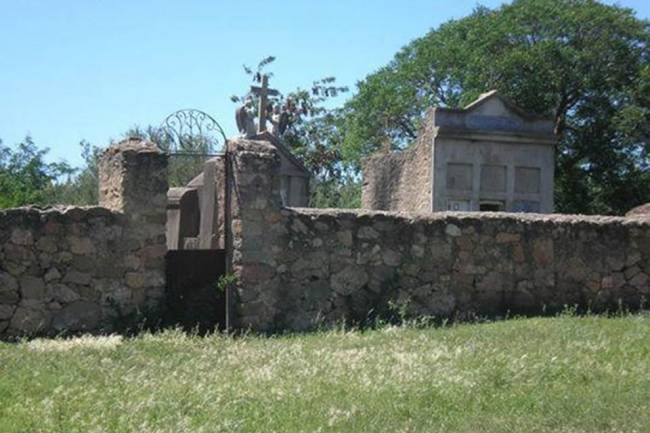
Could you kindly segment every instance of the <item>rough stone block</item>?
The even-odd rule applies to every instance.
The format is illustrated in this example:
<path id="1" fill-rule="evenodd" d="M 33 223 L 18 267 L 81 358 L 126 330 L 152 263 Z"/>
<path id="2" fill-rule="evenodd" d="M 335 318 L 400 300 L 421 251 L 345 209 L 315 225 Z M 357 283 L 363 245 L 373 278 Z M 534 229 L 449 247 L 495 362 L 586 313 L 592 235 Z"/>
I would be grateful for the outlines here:
<path id="1" fill-rule="evenodd" d="M 6 320 L 11 319 L 12 316 L 16 308 L 15 306 L 11 305 L 0 305 L 0 320 Z"/>
<path id="2" fill-rule="evenodd" d="M 61 273 L 56 269 L 58 268 L 52 267 L 45 273 L 44 277 L 44 281 L 47 282 L 58 281 L 61 277 Z"/>
<path id="3" fill-rule="evenodd" d="M 535 262 L 538 266 L 544 267 L 552 265 L 554 258 L 553 241 L 550 239 L 536 239 L 533 244 L 533 250 L 532 254 Z"/>
<path id="4" fill-rule="evenodd" d="M 23 299 L 43 299 L 46 292 L 45 288 L 45 284 L 42 278 L 35 277 L 29 276 L 25 276 L 20 279 L 20 288 L 21 294 Z"/>
<path id="5" fill-rule="evenodd" d="M 357 233 L 357 237 L 360 239 L 369 240 L 377 239 L 379 237 L 379 233 L 371 227 L 365 226 L 361 226 L 363 227 L 360 227 Z"/>
<path id="6" fill-rule="evenodd" d="M 80 299 L 80 295 L 76 292 L 67 286 L 63 284 L 55 284 L 49 289 L 50 295 L 54 300 L 62 304 L 67 304 L 75 301 Z"/>
<path id="7" fill-rule="evenodd" d="M 348 295 L 361 288 L 367 284 L 368 280 L 368 276 L 363 268 L 356 266 L 348 266 L 338 273 L 331 276 L 331 286 L 334 291 L 342 295 Z"/>
<path id="8" fill-rule="evenodd" d="M 461 236 L 462 233 L 460 228 L 454 224 L 448 224 L 445 229 L 445 233 L 449 236 L 456 237 Z"/>
<path id="9" fill-rule="evenodd" d="M 127 286 L 133 289 L 138 289 L 144 287 L 146 282 L 144 273 L 140 272 L 127 272 L 125 276 L 125 281 Z"/>
<path id="10" fill-rule="evenodd" d="M 54 314 L 52 321 L 53 328 L 58 331 L 72 331 L 95 330 L 101 321 L 102 315 L 102 311 L 98 304 L 93 302 L 81 301 L 76 301 L 63 308 Z"/>
<path id="11" fill-rule="evenodd" d="M 36 244 L 37 248 L 41 251 L 49 253 L 55 253 L 58 249 L 57 242 L 54 237 L 45 236 L 39 239 Z"/>
<path id="12" fill-rule="evenodd" d="M 70 283 L 82 285 L 89 285 L 92 279 L 92 275 L 88 273 L 85 273 L 74 270 L 69 270 L 65 275 L 63 279 L 63 283 Z"/>
<path id="13" fill-rule="evenodd" d="M 20 298 L 18 281 L 14 277 L 7 273 L 0 271 L 0 303 L 12 304 L 18 302 Z"/>
<path id="14" fill-rule="evenodd" d="M 70 246 L 70 250 L 73 254 L 84 255 L 93 253 L 95 250 L 93 242 L 90 238 L 85 237 L 69 236 L 68 241 Z"/>
<path id="15" fill-rule="evenodd" d="M 32 232 L 30 230 L 19 228 L 15 228 L 11 234 L 11 240 L 14 244 L 18 245 L 27 246 L 32 245 L 34 241 Z"/>
<path id="16" fill-rule="evenodd" d="M 50 317 L 43 309 L 30 307 L 19 306 L 15 311 L 10 322 L 9 328 L 14 330 L 17 334 L 28 335 L 35 334 L 48 328 L 50 321 Z"/>

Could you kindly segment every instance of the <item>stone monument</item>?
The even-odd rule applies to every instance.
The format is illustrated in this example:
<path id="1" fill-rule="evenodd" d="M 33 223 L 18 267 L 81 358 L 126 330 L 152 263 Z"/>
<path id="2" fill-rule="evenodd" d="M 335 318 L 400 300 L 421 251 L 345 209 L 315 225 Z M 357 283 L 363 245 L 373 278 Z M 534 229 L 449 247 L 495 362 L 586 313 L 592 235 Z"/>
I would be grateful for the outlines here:
<path id="1" fill-rule="evenodd" d="M 386 148 L 364 161 L 362 206 L 367 209 L 426 212 L 439 211 L 495 211 L 553 213 L 554 152 L 557 141 L 552 120 L 527 113 L 495 90 L 482 95 L 474 102 L 463 108 L 436 107 L 431 109 L 424 120 L 416 142 L 405 151 L 387 152 Z"/>

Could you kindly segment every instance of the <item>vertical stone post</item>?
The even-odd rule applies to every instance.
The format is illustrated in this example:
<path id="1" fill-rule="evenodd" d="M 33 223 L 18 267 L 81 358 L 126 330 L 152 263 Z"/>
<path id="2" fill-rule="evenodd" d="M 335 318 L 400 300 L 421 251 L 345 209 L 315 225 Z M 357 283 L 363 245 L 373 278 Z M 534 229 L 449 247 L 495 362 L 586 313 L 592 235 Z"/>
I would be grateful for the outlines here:
<path id="1" fill-rule="evenodd" d="M 119 246 L 129 264 L 129 269 L 125 275 L 125 284 L 132 292 L 133 303 L 135 307 L 161 307 L 165 288 L 165 264 L 164 257 L 167 251 L 166 240 L 166 210 L 168 183 L 167 166 L 168 162 L 167 155 L 160 151 L 154 143 L 136 138 L 129 138 L 109 147 L 102 155 L 99 164 L 99 204 L 114 211 L 123 213 L 129 220 L 123 236 L 123 243 Z"/>
<path id="2" fill-rule="evenodd" d="M 228 249 L 230 256 L 231 270 L 238 279 L 231 303 L 232 323 L 235 327 L 259 330 L 267 330 L 272 328 L 275 315 L 280 311 L 277 305 L 279 299 L 280 279 L 276 271 L 277 264 L 274 257 L 278 239 L 282 234 L 284 229 L 281 212 L 282 202 L 280 191 L 280 159 L 275 147 L 270 142 L 240 139 L 229 142 L 229 172 L 228 193 L 230 217 L 230 227 Z"/>
<path id="3" fill-rule="evenodd" d="M 156 145 L 148 141 L 130 138 L 110 147 L 102 155 L 99 166 L 99 205 L 112 210 L 125 213 L 133 220 L 145 223 L 165 224 L 165 220 L 168 184 L 167 179 L 167 155 L 158 149 Z"/>

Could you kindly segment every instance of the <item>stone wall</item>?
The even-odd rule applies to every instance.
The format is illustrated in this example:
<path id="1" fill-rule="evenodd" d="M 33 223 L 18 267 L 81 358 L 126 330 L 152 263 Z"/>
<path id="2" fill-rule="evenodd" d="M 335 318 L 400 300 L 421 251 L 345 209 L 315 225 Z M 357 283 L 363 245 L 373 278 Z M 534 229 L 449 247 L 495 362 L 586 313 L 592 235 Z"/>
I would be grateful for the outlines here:
<path id="1" fill-rule="evenodd" d="M 358 322 L 400 307 L 409 315 L 448 316 L 477 314 L 532 313 L 576 304 L 598 310 L 624 305 L 636 309 L 650 293 L 650 219 L 638 218 L 472 213 L 401 213 L 283 208 L 280 183 L 281 163 L 277 150 L 267 142 L 240 139 L 229 141 L 228 171 L 231 175 L 224 195 L 230 218 L 225 230 L 229 267 L 237 277 L 237 284 L 228 293 L 232 326 L 262 330 L 301 330 L 342 321 Z M 110 330 L 132 312 L 162 307 L 165 294 L 165 253 L 166 158 L 151 143 L 129 140 L 107 150 L 100 163 L 100 194 L 102 207 L 45 209 L 25 208 L 0 211 L 0 338 L 66 332 Z"/>
<path id="2" fill-rule="evenodd" d="M 106 150 L 100 164 L 100 200 L 104 207 L 20 208 L 0 211 L 0 337 L 42 334 L 50 335 L 65 332 L 111 330 L 119 321 L 135 311 L 160 308 L 164 297 L 164 256 L 166 252 L 165 233 L 166 158 L 150 143 L 128 140 Z"/>
<path id="3" fill-rule="evenodd" d="M 618 307 L 619 303 L 637 309 L 650 294 L 650 221 L 630 218 L 491 213 L 464 213 L 409 214 L 381 212 L 303 209 L 281 209 L 273 175 L 277 162 L 272 149 L 250 141 L 234 153 L 238 189 L 235 194 L 238 210 L 233 219 L 234 269 L 239 279 L 237 306 L 238 326 L 261 330 L 284 329 L 300 330 L 338 321 L 360 321 L 400 304 L 409 315 L 449 316 L 529 313 L 561 309 L 567 304 L 599 310 Z"/>
<path id="4" fill-rule="evenodd" d="M 431 211 L 432 189 L 431 179 L 432 161 L 433 125 L 432 116 L 434 110 L 429 110 L 420 130 L 417 141 L 406 150 L 394 152 L 380 152 L 367 158 L 363 162 L 362 208 L 369 209 L 400 211 L 423 212 Z"/>

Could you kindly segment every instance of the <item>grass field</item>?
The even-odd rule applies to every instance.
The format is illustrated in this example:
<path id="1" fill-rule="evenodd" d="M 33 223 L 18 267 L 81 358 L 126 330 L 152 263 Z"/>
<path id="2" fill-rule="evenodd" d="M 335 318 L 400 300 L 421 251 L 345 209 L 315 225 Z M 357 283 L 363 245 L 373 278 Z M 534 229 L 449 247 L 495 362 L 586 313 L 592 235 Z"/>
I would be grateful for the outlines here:
<path id="1" fill-rule="evenodd" d="M 391 327 L 370 331 L 334 331 L 276 337 L 189 336 L 177 331 L 141 335 L 130 340 L 115 336 L 46 340 L 0 345 L 0 432 L 361 432 L 650 432 L 650 315 L 633 315 L 609 318 L 595 316 L 577 317 L 567 315 L 554 318 L 516 319 L 491 323 L 458 325 L 439 328 Z"/>

